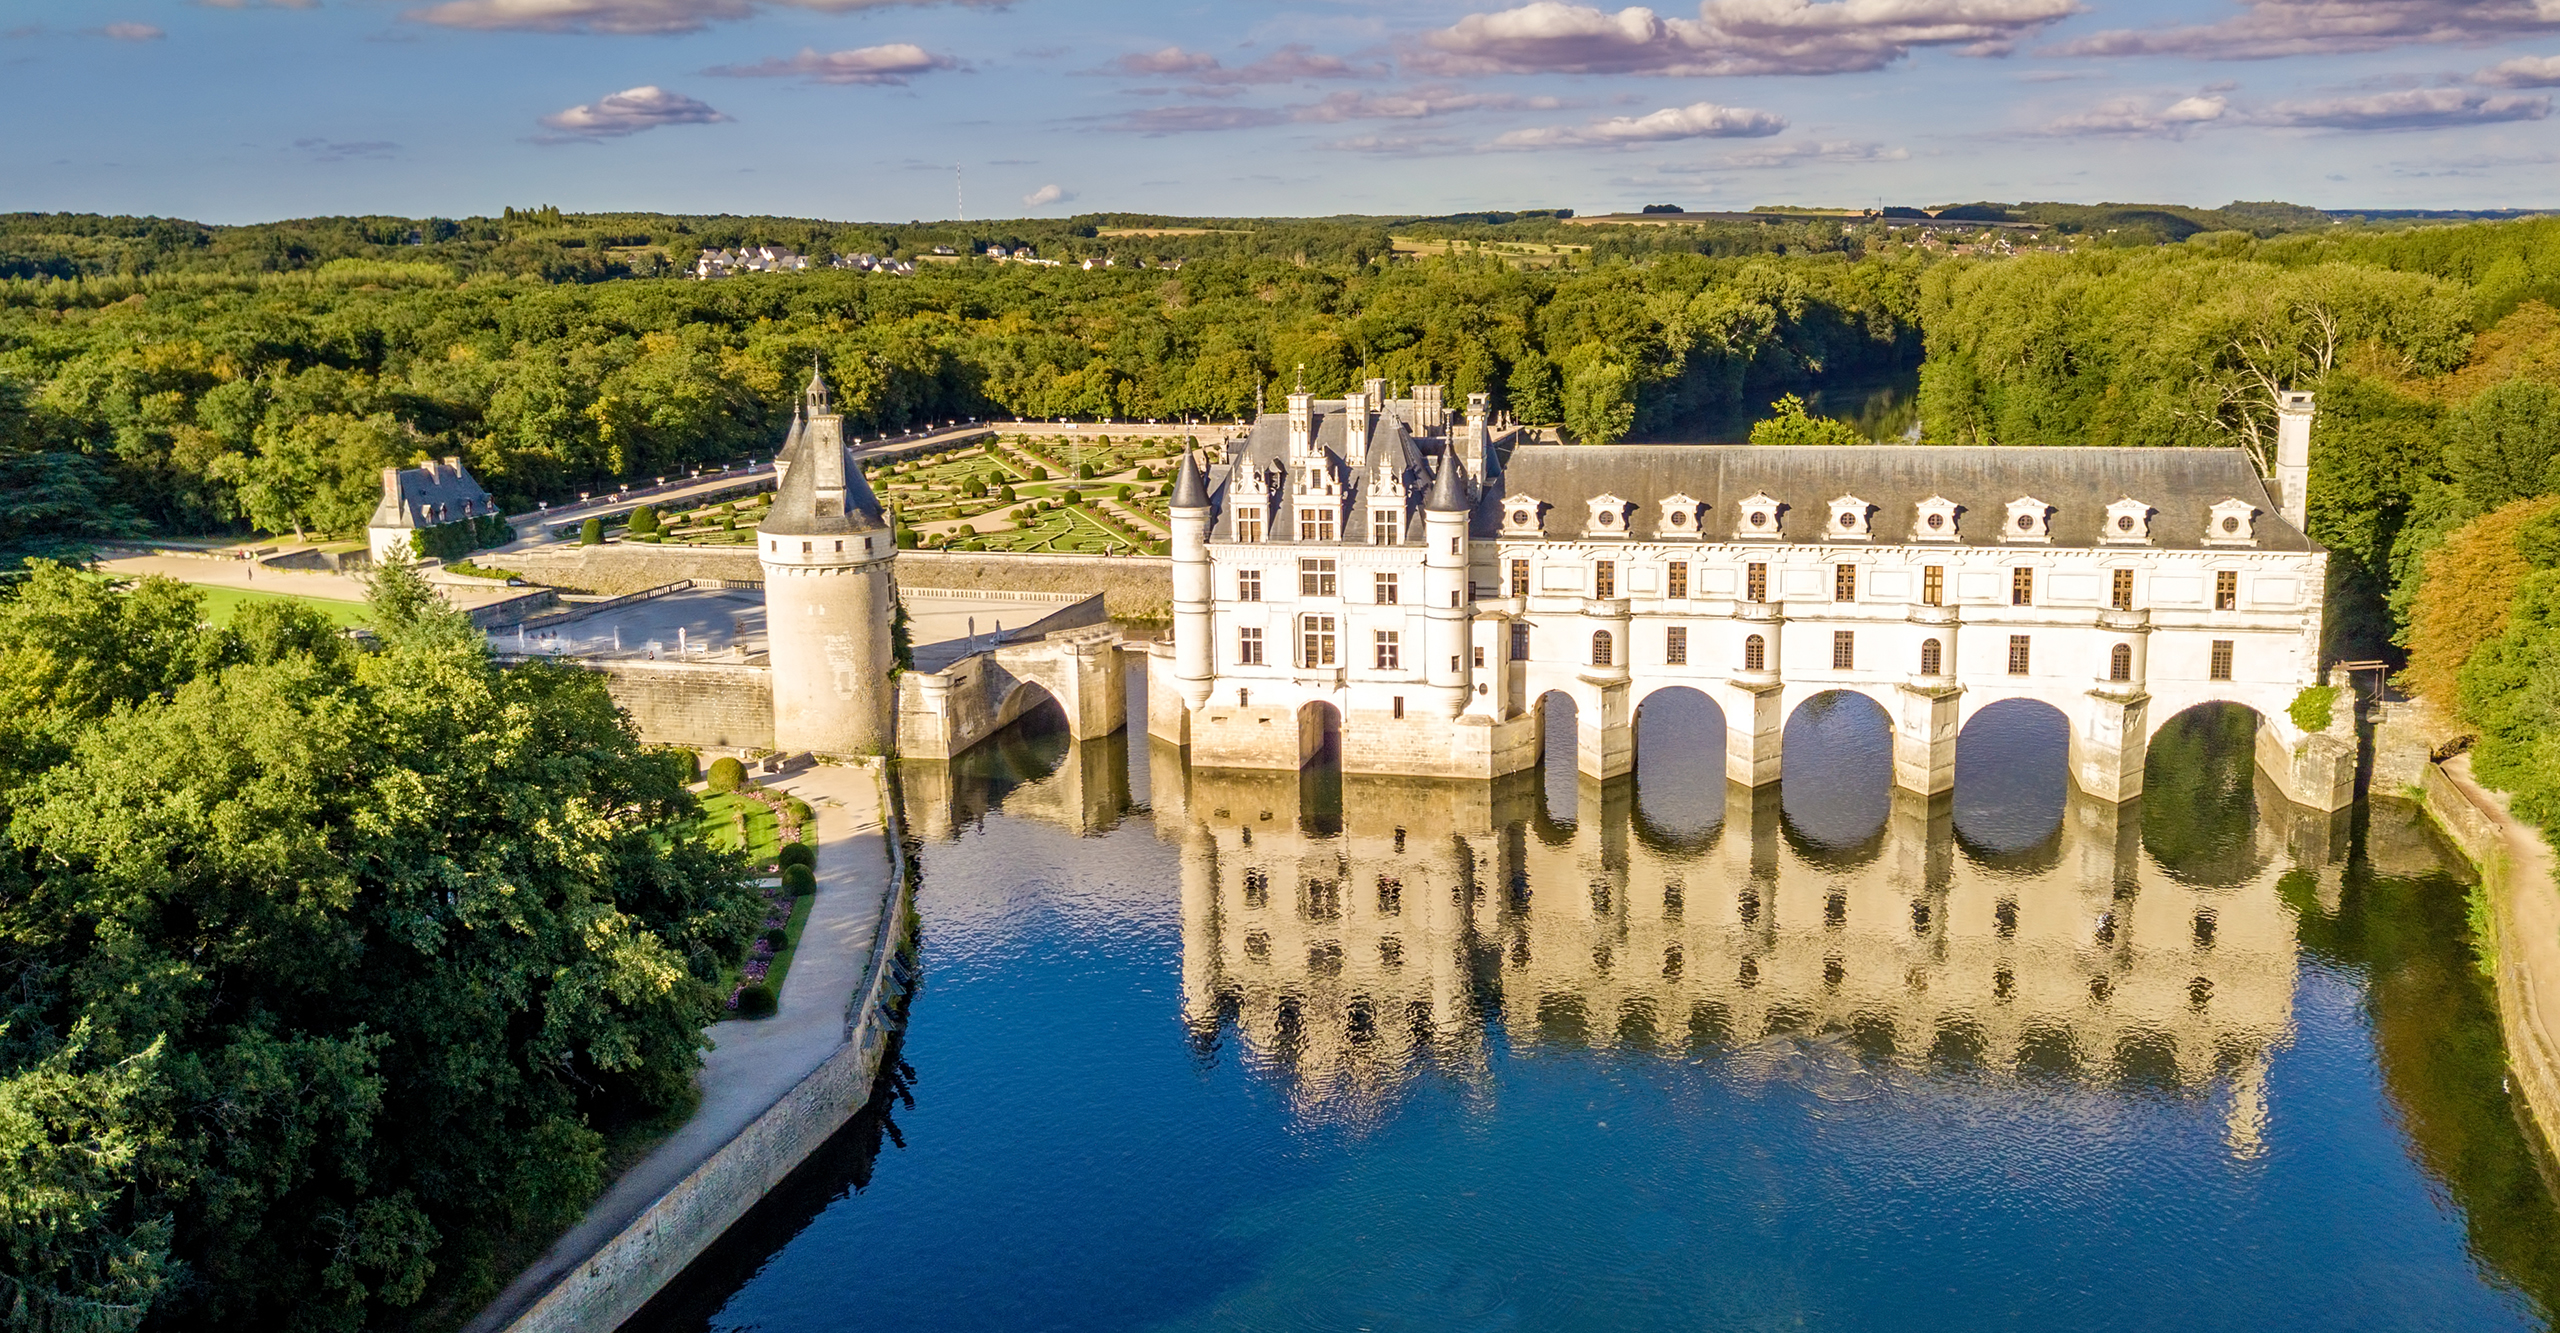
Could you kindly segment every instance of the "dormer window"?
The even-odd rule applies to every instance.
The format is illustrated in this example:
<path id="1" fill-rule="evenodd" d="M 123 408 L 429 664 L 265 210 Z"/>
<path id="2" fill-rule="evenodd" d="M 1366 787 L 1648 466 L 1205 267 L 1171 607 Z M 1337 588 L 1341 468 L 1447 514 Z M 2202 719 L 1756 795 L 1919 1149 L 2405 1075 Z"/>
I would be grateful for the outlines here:
<path id="1" fill-rule="evenodd" d="M 1916 505 L 1912 533 L 1913 540 L 1923 542 L 1952 542 L 1959 539 L 1958 522 L 1961 506 L 1941 495 L 1933 495 Z"/>
<path id="2" fill-rule="evenodd" d="M 2147 544 L 2150 540 L 2150 527 L 2153 510 L 2143 502 L 2125 496 L 2108 506 L 2100 537 L 2101 544 Z"/>
<path id="3" fill-rule="evenodd" d="M 1661 500 L 1661 513 L 1656 537 L 1696 538 L 1700 535 L 1703 519 L 1704 504 L 1684 494 L 1676 494 Z"/>
<path id="4" fill-rule="evenodd" d="M 2007 519 L 2002 534 L 2003 542 L 2045 544 L 2050 542 L 2049 520 L 2053 507 L 2030 495 L 2007 503 Z"/>
<path id="5" fill-rule="evenodd" d="M 1543 517 L 1546 506 L 1534 497 L 1523 495 L 1514 495 L 1505 498 L 1503 517 L 1503 534 L 1509 536 L 1541 536 L 1543 531 Z"/>
<path id="6" fill-rule="evenodd" d="M 1632 504 L 1613 495 L 1605 494 L 1590 499 L 1590 520 L 1585 536 L 1627 537 L 1628 518 L 1633 508 Z"/>
<path id="7" fill-rule="evenodd" d="M 2255 545 L 2254 522 L 2259 511 L 2247 501 L 2231 498 L 2211 506 L 2204 541 L 2206 545 L 2238 546 Z"/>
<path id="8" fill-rule="evenodd" d="M 1778 500 L 1764 493 L 1757 493 L 1740 502 L 1738 507 L 1735 534 L 1736 538 L 1752 538 L 1775 539 L 1781 536 L 1785 506 Z"/>
<path id="9" fill-rule="evenodd" d="M 1829 501 L 1827 507 L 1830 517 L 1825 534 L 1828 540 L 1866 541 L 1872 539 L 1870 524 L 1873 507 L 1854 495 L 1845 495 Z"/>

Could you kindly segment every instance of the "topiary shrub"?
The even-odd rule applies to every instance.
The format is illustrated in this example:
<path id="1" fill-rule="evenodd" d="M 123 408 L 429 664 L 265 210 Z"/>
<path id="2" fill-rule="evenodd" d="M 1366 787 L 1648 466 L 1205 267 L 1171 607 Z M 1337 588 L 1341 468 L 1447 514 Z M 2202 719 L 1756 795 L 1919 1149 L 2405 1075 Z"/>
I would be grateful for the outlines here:
<path id="1" fill-rule="evenodd" d="M 2337 687 L 2325 684 L 2303 688 L 2288 709 L 2289 715 L 2296 726 L 2307 733 L 2323 732 L 2331 725 L 2338 691 Z"/>
<path id="2" fill-rule="evenodd" d="M 803 896 L 814 892 L 815 886 L 814 872 L 808 865 L 792 864 L 782 868 L 779 878 L 781 886 L 794 896 Z"/>
<path id="3" fill-rule="evenodd" d="M 659 517 L 654 507 L 649 505 L 641 505 L 631 513 L 626 524 L 628 531 L 637 534 L 653 533 L 660 529 Z"/>
<path id="4" fill-rule="evenodd" d="M 1115 500 L 1125 502 L 1131 498 L 1131 487 L 1124 484 L 1115 488 L 1113 495 Z"/>
<path id="5" fill-rule="evenodd" d="M 604 540 L 602 519 L 598 517 L 591 517 L 583 521 L 580 530 L 580 545 L 590 546 L 602 544 Z"/>
<path id="6" fill-rule="evenodd" d="M 919 542 L 919 532 L 912 528 L 899 528 L 895 534 L 895 545 L 900 549 L 915 549 Z"/>
<path id="7" fill-rule="evenodd" d="M 793 842 L 782 846 L 776 856 L 776 864 L 784 867 L 795 866 L 814 866 L 815 858 L 814 849 L 804 842 Z"/>
<path id="8" fill-rule="evenodd" d="M 1028 470 L 1031 480 L 1044 481 L 1049 479 L 1049 472 L 1045 466 L 1034 465 Z"/>
<path id="9" fill-rule="evenodd" d="M 786 947 L 788 943 L 787 933 L 781 927 L 766 929 L 760 938 L 769 949 L 777 952 Z"/>
<path id="10" fill-rule="evenodd" d="M 771 986 L 761 983 L 744 986 L 738 993 L 738 1012 L 741 1017 L 750 1019 L 772 1017 L 778 1010 L 777 996 Z"/>
<path id="11" fill-rule="evenodd" d="M 736 792 L 746 785 L 747 778 L 745 766 L 735 757 L 723 757 L 712 764 L 708 771 L 707 783 L 710 791 L 723 794 Z"/>
<path id="12" fill-rule="evenodd" d="M 1075 477 L 1079 480 L 1089 480 L 1095 475 L 1093 465 L 1089 463 L 1081 463 L 1075 469 Z"/>
<path id="13" fill-rule="evenodd" d="M 1000 502 L 1009 504 L 1015 502 L 1017 498 L 1014 488 L 1010 485 L 1004 485 L 999 488 L 998 495 Z"/>

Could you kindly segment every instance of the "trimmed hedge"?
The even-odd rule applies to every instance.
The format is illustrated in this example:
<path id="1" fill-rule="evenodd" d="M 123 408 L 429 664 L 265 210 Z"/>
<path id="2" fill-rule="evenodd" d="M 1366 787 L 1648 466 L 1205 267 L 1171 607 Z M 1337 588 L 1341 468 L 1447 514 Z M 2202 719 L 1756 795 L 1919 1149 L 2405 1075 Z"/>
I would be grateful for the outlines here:
<path id="1" fill-rule="evenodd" d="M 773 1016 L 778 1010 L 778 1001 L 774 990 L 768 985 L 758 983 L 745 986 L 738 992 L 738 1013 L 745 1018 L 763 1018 Z"/>
<path id="2" fill-rule="evenodd" d="M 747 777 L 744 763 L 733 757 L 725 757 L 713 762 L 708 772 L 708 786 L 710 791 L 723 794 L 736 792 L 746 785 Z"/>
<path id="3" fill-rule="evenodd" d="M 802 842 L 793 842 L 782 846 L 776 858 L 777 865 L 787 867 L 796 865 L 813 867 L 815 859 L 814 849 Z"/>
<path id="4" fill-rule="evenodd" d="M 816 886 L 814 872 L 810 866 L 798 864 L 784 866 L 780 874 L 781 885 L 795 897 L 813 893 Z"/>

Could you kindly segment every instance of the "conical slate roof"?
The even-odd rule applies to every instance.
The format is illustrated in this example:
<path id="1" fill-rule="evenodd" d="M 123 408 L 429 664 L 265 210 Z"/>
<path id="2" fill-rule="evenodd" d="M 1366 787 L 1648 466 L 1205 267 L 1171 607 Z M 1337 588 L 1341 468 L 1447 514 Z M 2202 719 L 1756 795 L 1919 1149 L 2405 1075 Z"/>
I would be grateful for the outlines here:
<path id="1" fill-rule="evenodd" d="M 1187 449 L 1182 456 L 1170 500 L 1170 507 L 1174 509 L 1206 509 L 1210 504 L 1205 477 L 1197 464 L 1193 453 Z"/>
<path id="2" fill-rule="evenodd" d="M 786 466 L 798 462 L 806 426 L 805 407 L 795 407 L 795 412 L 784 442 L 777 456 L 777 462 Z"/>
<path id="3" fill-rule="evenodd" d="M 847 448 L 840 443 L 829 446 L 811 437 L 808 457 L 795 461 L 781 481 L 770 513 L 759 525 L 759 531 L 781 535 L 808 536 L 885 531 L 887 527 L 882 507 Z"/>
<path id="4" fill-rule="evenodd" d="M 1454 449 L 1443 450 L 1440 464 L 1424 504 L 1425 512 L 1464 513 L 1472 509 L 1463 463 L 1456 456 Z"/>

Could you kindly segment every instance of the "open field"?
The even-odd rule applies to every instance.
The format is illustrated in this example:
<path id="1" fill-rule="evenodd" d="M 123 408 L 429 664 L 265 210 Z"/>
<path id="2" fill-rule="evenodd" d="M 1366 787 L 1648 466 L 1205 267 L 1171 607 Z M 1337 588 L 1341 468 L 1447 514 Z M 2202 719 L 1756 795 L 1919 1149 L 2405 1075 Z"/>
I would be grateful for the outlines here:
<path id="1" fill-rule="evenodd" d="M 369 608 L 361 602 L 255 591 L 210 584 L 193 585 L 204 597 L 208 618 L 216 625 L 227 625 L 240 607 L 251 602 L 287 601 L 300 603 L 320 612 L 342 627 L 353 627 L 365 624 L 369 617 Z"/>

